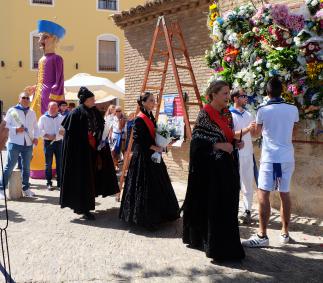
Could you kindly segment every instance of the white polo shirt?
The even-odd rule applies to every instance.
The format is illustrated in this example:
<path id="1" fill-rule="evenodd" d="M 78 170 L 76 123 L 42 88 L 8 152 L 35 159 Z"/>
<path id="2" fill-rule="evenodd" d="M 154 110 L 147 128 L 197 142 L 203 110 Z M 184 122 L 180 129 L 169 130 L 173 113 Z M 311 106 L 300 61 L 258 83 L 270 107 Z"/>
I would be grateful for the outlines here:
<path id="1" fill-rule="evenodd" d="M 294 150 L 292 142 L 292 138 L 294 123 L 299 122 L 299 113 L 296 106 L 284 103 L 272 104 L 261 107 L 257 112 L 256 123 L 258 124 L 262 124 L 262 132 L 263 140 L 262 145 L 261 162 L 279 163 L 288 162 L 294 162 Z"/>
<path id="2" fill-rule="evenodd" d="M 43 138 L 45 134 L 51 135 L 55 135 L 56 137 L 56 141 L 60 140 L 64 137 L 59 134 L 59 130 L 63 129 L 63 127 L 61 125 L 64 118 L 65 117 L 60 114 L 56 115 L 58 116 L 53 117 L 49 116 L 47 113 L 43 115 L 39 118 L 38 125 L 40 132 L 40 134 Z"/>
<path id="3" fill-rule="evenodd" d="M 245 110 L 242 112 L 235 108 L 231 107 L 230 110 L 232 114 L 233 121 L 234 127 L 234 131 L 239 131 L 244 128 L 247 128 L 250 124 L 251 122 L 255 120 L 255 119 L 251 113 Z M 248 156 L 253 155 L 253 147 L 251 135 L 249 132 L 243 136 L 242 139 L 244 142 L 244 146 L 243 148 L 239 150 L 239 156 Z"/>
<path id="4" fill-rule="evenodd" d="M 9 137 L 8 142 L 24 146 L 22 145 L 32 146 L 32 140 L 39 137 L 39 129 L 38 129 L 36 113 L 33 110 L 29 109 L 26 113 L 22 110 L 12 107 L 7 112 L 4 120 L 6 121 L 6 126 L 9 130 Z M 27 132 L 25 131 L 21 133 L 17 133 L 15 129 L 22 127 L 22 126 L 26 128 Z"/>

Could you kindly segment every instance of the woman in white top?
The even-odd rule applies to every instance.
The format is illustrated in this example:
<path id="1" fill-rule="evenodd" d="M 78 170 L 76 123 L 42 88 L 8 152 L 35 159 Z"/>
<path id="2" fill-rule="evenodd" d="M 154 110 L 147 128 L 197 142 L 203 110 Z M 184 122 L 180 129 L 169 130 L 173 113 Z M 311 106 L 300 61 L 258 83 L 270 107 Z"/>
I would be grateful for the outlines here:
<path id="1" fill-rule="evenodd" d="M 108 108 L 106 112 L 105 113 L 104 119 L 105 121 L 105 126 L 103 134 L 102 139 L 107 141 L 108 143 L 109 134 L 114 120 L 115 114 L 115 110 L 116 106 L 112 104 L 108 107 Z"/>
<path id="2" fill-rule="evenodd" d="M 123 132 L 124 134 L 125 121 L 124 116 L 122 112 L 121 106 L 117 106 L 115 110 L 115 114 L 109 136 L 111 147 L 111 151 L 115 166 L 116 170 L 118 170 L 118 162 L 121 151 Z"/>

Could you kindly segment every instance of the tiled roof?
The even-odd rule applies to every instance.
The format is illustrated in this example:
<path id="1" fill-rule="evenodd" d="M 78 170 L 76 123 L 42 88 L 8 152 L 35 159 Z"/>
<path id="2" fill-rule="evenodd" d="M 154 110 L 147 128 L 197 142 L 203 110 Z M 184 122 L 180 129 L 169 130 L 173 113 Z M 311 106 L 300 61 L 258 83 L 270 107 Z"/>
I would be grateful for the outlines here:
<path id="1" fill-rule="evenodd" d="M 197 7 L 197 6 L 209 4 L 213 0 L 154 0 L 148 1 L 143 5 L 136 6 L 127 11 L 123 11 L 119 14 L 115 14 L 112 16 L 115 23 L 120 27 L 124 27 L 130 24 L 143 22 L 148 20 L 159 16 L 176 12 L 182 10 Z"/>

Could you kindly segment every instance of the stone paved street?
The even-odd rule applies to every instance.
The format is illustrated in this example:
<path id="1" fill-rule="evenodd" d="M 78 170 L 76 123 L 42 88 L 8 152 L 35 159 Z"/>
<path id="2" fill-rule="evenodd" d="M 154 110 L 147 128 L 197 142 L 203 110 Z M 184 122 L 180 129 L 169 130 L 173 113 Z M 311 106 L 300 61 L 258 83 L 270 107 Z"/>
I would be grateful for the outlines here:
<path id="1" fill-rule="evenodd" d="M 68 209 L 60 209 L 58 205 L 59 191 L 48 192 L 45 188 L 45 182 L 32 180 L 33 188 L 37 195 L 34 199 L 24 199 L 8 202 L 9 214 L 9 226 L 8 230 L 12 275 L 17 282 L 184 282 L 322 282 L 323 274 L 323 224 L 320 220 L 293 215 L 291 229 L 292 243 L 283 247 L 278 244 L 279 228 L 279 214 L 274 210 L 269 232 L 272 247 L 264 249 L 248 249 L 246 259 L 241 263 L 213 264 L 202 252 L 186 248 L 181 241 L 182 220 L 162 226 L 157 232 L 148 232 L 140 228 L 129 226 L 118 219 L 118 203 L 111 197 L 97 200 L 96 221 L 90 222 L 81 220 Z M 173 183 L 180 203 L 182 203 L 186 188 L 185 184 Z M 241 226 L 241 237 L 246 238 L 256 231 L 256 222 L 251 227 Z M 1 205 L 2 226 L 4 216 L 3 205 Z"/>

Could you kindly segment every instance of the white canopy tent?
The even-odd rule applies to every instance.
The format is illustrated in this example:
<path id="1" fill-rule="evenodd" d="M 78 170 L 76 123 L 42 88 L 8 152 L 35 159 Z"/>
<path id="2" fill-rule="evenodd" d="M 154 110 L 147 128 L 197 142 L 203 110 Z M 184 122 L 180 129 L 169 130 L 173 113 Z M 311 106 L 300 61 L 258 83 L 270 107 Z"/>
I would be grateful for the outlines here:
<path id="1" fill-rule="evenodd" d="M 123 78 L 121 79 L 115 83 L 115 84 L 119 87 L 125 92 L 125 78 Z"/>
<path id="2" fill-rule="evenodd" d="M 77 94 L 79 90 L 82 86 L 86 87 L 94 93 L 96 99 L 96 103 L 103 103 L 108 102 L 114 99 L 120 100 L 124 101 L 124 90 L 108 79 L 100 77 L 92 76 L 86 73 L 80 73 L 75 75 L 71 79 L 64 81 L 65 95 L 65 99 L 69 101 L 77 101 L 78 99 Z"/>

